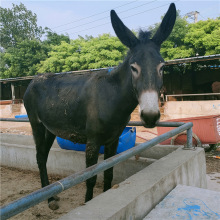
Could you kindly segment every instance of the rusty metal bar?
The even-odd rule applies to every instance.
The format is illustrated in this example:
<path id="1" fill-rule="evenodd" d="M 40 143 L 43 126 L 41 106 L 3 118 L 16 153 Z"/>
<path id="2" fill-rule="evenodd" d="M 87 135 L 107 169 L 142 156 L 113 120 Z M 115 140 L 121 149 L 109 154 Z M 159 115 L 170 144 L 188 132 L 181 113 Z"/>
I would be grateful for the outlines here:
<path id="1" fill-rule="evenodd" d="M 5 206 L 1 207 L 0 212 L 0 219 L 3 220 L 7 219 L 19 213 L 24 211 L 29 208 L 53 196 L 58 194 L 63 191 L 84 181 L 94 176 L 103 171 L 104 171 L 125 160 L 142 152 L 143 151 L 152 147 L 159 143 L 184 131 L 191 128 L 194 125 L 190 122 L 183 124 L 179 127 L 157 137 L 147 142 L 137 145 L 137 146 L 119 154 L 101 162 L 86 169 L 84 171 L 78 172 L 65 178 L 43 188 L 32 193 Z M 169 122 L 170 125 L 178 123 L 175 122 Z M 162 125 L 161 122 L 157 124 Z M 162 124 L 167 125 L 166 122 Z M 188 140 L 187 143 L 191 143 Z"/>

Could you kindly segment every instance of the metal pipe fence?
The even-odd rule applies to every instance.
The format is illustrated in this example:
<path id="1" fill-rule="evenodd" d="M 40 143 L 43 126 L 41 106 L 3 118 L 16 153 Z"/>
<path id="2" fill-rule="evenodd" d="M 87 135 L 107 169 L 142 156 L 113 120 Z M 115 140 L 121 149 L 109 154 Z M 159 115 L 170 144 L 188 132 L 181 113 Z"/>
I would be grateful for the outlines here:
<path id="1" fill-rule="evenodd" d="M 176 127 L 180 126 L 184 124 L 183 122 L 171 122 L 173 123 L 167 122 L 158 122 L 156 125 L 156 126 L 161 127 Z M 16 122 L 29 122 L 29 119 L 27 118 L 0 118 L 0 121 Z M 145 126 L 141 123 L 143 122 L 137 121 L 129 121 L 128 126 Z"/>
<path id="2" fill-rule="evenodd" d="M 47 199 L 60 193 L 65 190 L 69 189 L 69 188 L 78 184 L 94 176 L 101 172 L 106 170 L 123 161 L 129 159 L 129 158 L 138 154 L 145 150 L 150 148 L 186 130 L 187 130 L 187 148 L 192 148 L 192 128 L 193 124 L 190 122 L 186 123 L 178 122 L 159 122 L 156 126 L 173 127 L 178 127 L 166 133 L 152 139 L 148 142 L 142 143 L 126 151 L 105 160 L 84 170 L 71 175 L 54 183 L 36 191 L 24 197 L 14 201 L 0 208 L 0 219 L 3 220 L 7 219 L 26 210 L 27 209 Z M 23 119 L 3 120 L 0 117 L 0 121 L 5 121 L 28 122 L 28 119 Z M 129 126 L 143 126 L 142 122 L 129 122 Z"/>
<path id="3" fill-rule="evenodd" d="M 13 122 L 29 122 L 29 119 L 27 118 L 0 118 L 0 121 L 4 121 Z"/>
<path id="4" fill-rule="evenodd" d="M 186 97 L 191 96 L 189 97 L 196 96 L 220 96 L 220 93 L 201 93 L 199 94 L 178 94 L 168 95 L 164 96 L 166 97 L 166 102 L 170 100 L 168 100 L 169 98 L 170 97 L 183 97 L 181 98 Z"/>

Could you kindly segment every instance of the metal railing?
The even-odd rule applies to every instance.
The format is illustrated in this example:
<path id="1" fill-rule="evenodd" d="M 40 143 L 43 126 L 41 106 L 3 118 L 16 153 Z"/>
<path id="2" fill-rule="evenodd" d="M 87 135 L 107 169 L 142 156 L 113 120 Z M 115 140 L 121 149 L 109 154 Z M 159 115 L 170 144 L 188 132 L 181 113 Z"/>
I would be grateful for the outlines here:
<path id="1" fill-rule="evenodd" d="M 106 170 L 121 162 L 126 160 L 133 156 L 139 154 L 143 151 L 152 147 L 186 130 L 187 130 L 187 144 L 186 149 L 192 149 L 192 128 L 193 124 L 190 122 L 186 123 L 178 122 L 159 122 L 156 126 L 165 127 L 178 127 L 170 131 L 152 139 L 148 142 L 142 143 L 126 151 L 105 160 L 84 170 L 71 175 L 54 183 L 36 191 L 24 197 L 14 201 L 0 208 L 0 219 L 3 220 L 7 219 L 26 210 L 27 209 L 47 199 L 60 193 L 65 190 L 82 182 L 96 175 L 101 172 Z M 28 119 L 4 119 L 0 118 L 0 122 L 1 121 L 28 122 Z M 128 126 L 143 126 L 142 122 L 129 122 Z"/>
<path id="2" fill-rule="evenodd" d="M 199 94 L 180 94 L 166 95 L 166 102 L 169 101 L 169 97 L 183 97 L 181 98 L 186 97 L 191 96 L 189 97 L 196 96 L 216 96 L 214 95 L 220 96 L 220 93 L 201 93 Z"/>

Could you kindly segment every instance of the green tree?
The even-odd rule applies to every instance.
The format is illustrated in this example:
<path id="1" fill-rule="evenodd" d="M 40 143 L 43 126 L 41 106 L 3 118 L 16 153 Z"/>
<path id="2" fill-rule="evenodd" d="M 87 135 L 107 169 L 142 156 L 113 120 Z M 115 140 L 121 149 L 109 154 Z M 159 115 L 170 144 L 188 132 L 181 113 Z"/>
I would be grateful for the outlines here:
<path id="1" fill-rule="evenodd" d="M 0 27 L 1 25 L 0 32 L 1 46 L 5 49 L 9 48 L 10 47 L 16 47 L 18 43 L 24 40 L 29 40 L 40 39 L 44 31 L 42 27 L 38 27 L 37 24 L 37 18 L 36 14 L 32 13 L 32 11 L 28 10 L 27 9 L 24 4 L 20 3 L 20 5 L 15 5 L 14 3 L 12 9 L 9 9 L 0 7 Z"/>
<path id="2" fill-rule="evenodd" d="M 80 37 L 76 40 L 72 40 L 69 45 L 67 42 L 63 42 L 59 45 L 53 46 L 51 52 L 49 52 L 49 58 L 42 62 L 39 66 L 38 72 L 42 73 L 47 72 L 61 72 L 77 70 L 90 69 L 100 68 L 114 66 L 118 64 L 123 58 L 127 50 L 127 48 L 119 41 L 117 37 L 114 37 L 108 34 L 104 34 L 95 38 L 87 36 L 86 38 Z"/>
<path id="3" fill-rule="evenodd" d="M 194 23 L 189 25 L 189 30 L 185 37 L 184 42 L 186 46 L 186 48 L 190 48 L 192 51 L 191 56 L 199 55 L 200 56 L 207 55 L 216 54 L 220 53 L 220 17 L 216 19 L 209 19 L 205 21 L 200 21 L 194 24 Z"/>
<path id="4" fill-rule="evenodd" d="M 1 78 L 18 77 L 20 77 L 37 74 L 37 66 L 40 62 L 41 61 L 46 59 L 47 57 L 48 48 L 39 41 L 37 40 L 25 40 L 19 43 L 18 43 L 16 48 L 10 47 L 5 53 L 1 53 L 1 56 L 2 60 L 0 64 L 1 65 L 0 70 L 2 71 Z"/>
<path id="5" fill-rule="evenodd" d="M 75 56 L 72 58 L 76 57 L 77 54 L 75 53 L 77 49 L 77 46 L 75 45 L 70 44 L 64 41 L 62 41 L 60 45 L 58 45 L 52 46 L 51 50 L 48 54 L 49 57 L 44 61 L 41 61 L 41 62 L 38 67 L 38 72 L 40 73 L 51 72 L 56 73 L 54 72 L 68 71 L 72 69 L 70 68 L 75 69 L 70 65 L 73 63 L 68 63 L 66 60 L 66 59 L 74 54 Z"/>
<path id="6" fill-rule="evenodd" d="M 173 30 L 171 34 L 166 41 L 162 44 L 161 49 L 161 53 L 165 60 L 169 60 L 181 58 L 192 57 L 198 55 L 202 56 L 203 55 L 207 55 L 216 54 L 220 52 L 220 37 L 219 39 L 220 33 L 220 22 L 219 18 L 215 19 L 209 19 L 205 21 L 200 21 L 196 23 L 189 23 L 186 19 L 181 17 L 178 11 L 177 15 L 177 19 Z M 155 33 L 158 27 L 159 27 L 159 23 L 154 25 L 151 29 L 152 33 Z"/>
<path id="7" fill-rule="evenodd" d="M 42 42 L 51 46 L 54 45 L 60 45 L 62 41 L 69 43 L 70 43 L 70 39 L 69 36 L 62 34 L 60 35 L 55 32 L 54 32 L 47 28 L 45 28 L 46 30 L 46 35 L 47 39 Z"/>
<path id="8" fill-rule="evenodd" d="M 170 35 L 166 41 L 164 41 L 161 47 L 161 52 L 162 56 L 165 60 L 169 60 L 186 57 L 190 56 L 188 49 L 186 49 L 184 44 L 184 40 L 189 28 L 189 24 L 186 19 L 181 17 L 180 15 L 180 11 L 178 11 L 176 21 L 173 29 Z M 153 27 L 150 27 L 150 29 L 153 35 L 156 32 L 159 27 L 160 23 L 156 23 Z M 161 21 L 162 19 L 164 17 L 161 17 Z"/>

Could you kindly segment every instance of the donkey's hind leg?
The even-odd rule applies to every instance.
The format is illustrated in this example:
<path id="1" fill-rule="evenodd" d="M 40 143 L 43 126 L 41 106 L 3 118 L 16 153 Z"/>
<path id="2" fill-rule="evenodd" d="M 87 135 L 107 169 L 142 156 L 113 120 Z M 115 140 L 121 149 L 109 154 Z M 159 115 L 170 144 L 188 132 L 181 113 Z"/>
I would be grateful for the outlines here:
<path id="1" fill-rule="evenodd" d="M 49 152 L 52 145 L 54 141 L 55 137 L 55 135 L 53 134 L 45 128 L 43 124 L 41 123 L 33 124 L 32 122 L 31 126 L 32 124 L 33 135 L 35 140 L 37 155 L 36 155 L 38 167 L 40 172 L 41 183 L 42 187 L 49 185 L 49 183 L 46 165 L 48 157 Z M 58 197 L 52 197 L 48 199 L 48 204 L 50 209 L 55 210 L 59 208 L 59 207 L 56 201 Z"/>
<path id="2" fill-rule="evenodd" d="M 95 144 L 87 143 L 86 150 L 86 166 L 87 168 L 97 163 L 98 159 L 99 152 L 100 146 L 99 146 Z M 93 189 L 96 183 L 97 176 L 94 176 L 87 180 L 86 179 L 87 192 L 86 190 L 85 202 L 87 202 L 93 198 Z"/>

